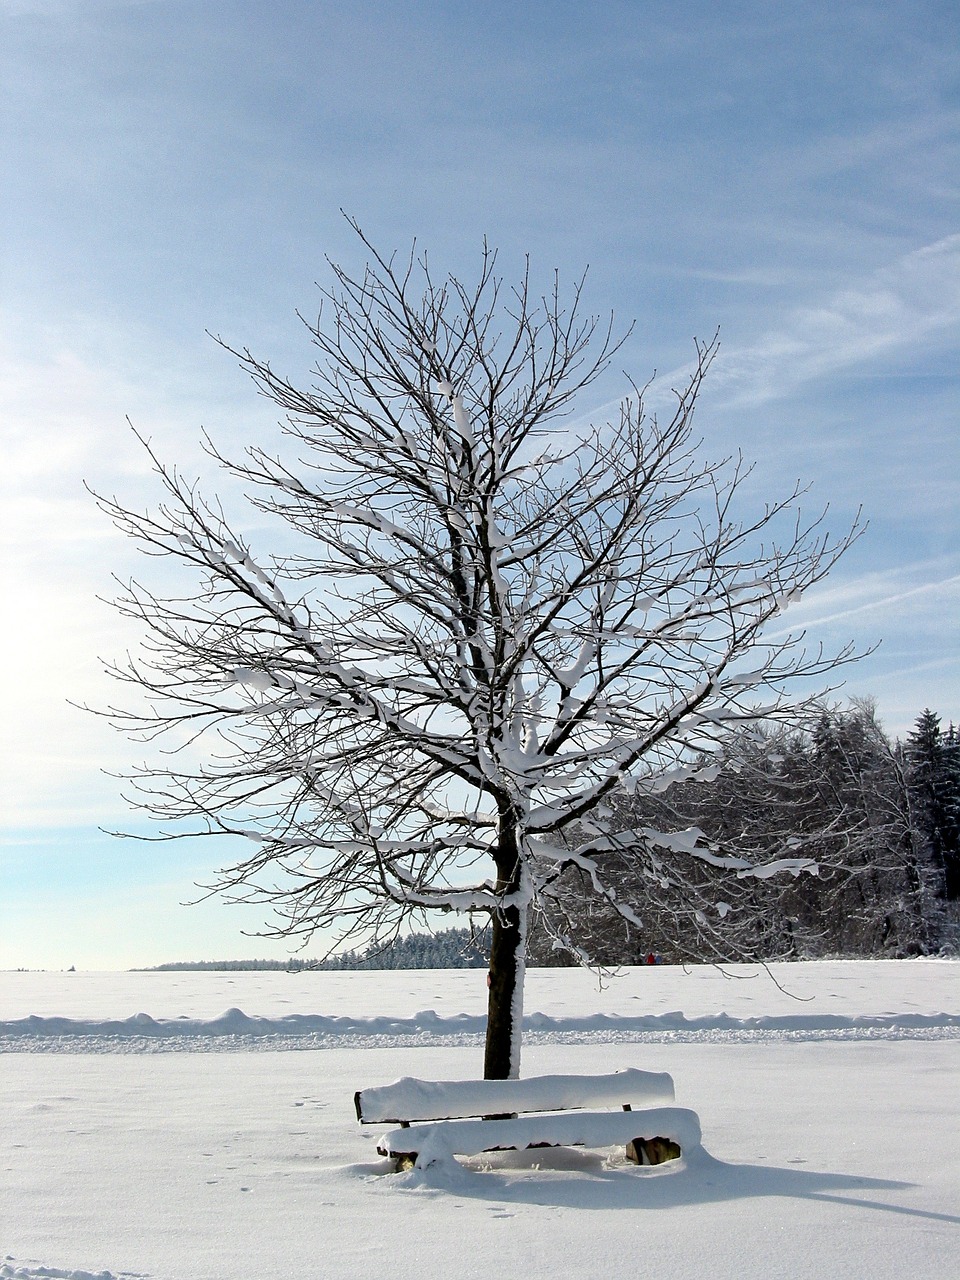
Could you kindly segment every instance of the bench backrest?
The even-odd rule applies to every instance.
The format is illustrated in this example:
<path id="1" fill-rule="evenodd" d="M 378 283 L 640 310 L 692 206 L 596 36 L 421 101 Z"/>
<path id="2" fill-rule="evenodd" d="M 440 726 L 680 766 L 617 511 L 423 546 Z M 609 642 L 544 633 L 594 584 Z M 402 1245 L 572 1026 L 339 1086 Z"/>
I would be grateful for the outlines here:
<path id="1" fill-rule="evenodd" d="M 671 1102 L 674 1098 L 673 1081 L 669 1074 L 627 1069 L 616 1073 L 594 1076 L 554 1075 L 507 1080 L 431 1081 L 403 1078 L 390 1085 L 365 1089 L 354 1094 L 358 1120 L 363 1124 L 392 1123 L 464 1118 L 494 1114 L 559 1111 L 598 1106 L 629 1106 Z"/>

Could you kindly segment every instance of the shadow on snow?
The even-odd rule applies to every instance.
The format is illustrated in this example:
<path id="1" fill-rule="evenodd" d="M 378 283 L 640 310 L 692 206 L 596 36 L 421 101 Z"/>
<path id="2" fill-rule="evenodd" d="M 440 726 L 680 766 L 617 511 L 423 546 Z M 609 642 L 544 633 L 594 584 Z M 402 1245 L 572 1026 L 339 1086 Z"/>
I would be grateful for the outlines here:
<path id="1" fill-rule="evenodd" d="M 774 1197 L 820 1201 L 960 1225 L 960 1216 L 921 1209 L 866 1197 L 865 1192 L 891 1193 L 915 1188 L 915 1183 L 839 1173 L 723 1162 L 701 1149 L 690 1153 L 676 1164 L 640 1168 L 625 1164 L 613 1167 L 604 1155 L 564 1149 L 493 1153 L 465 1161 L 397 1174 L 389 1161 L 351 1166 L 343 1172 L 384 1181 L 392 1190 L 434 1193 L 448 1192 L 478 1200 L 585 1209 L 663 1210 L 678 1207 Z"/>

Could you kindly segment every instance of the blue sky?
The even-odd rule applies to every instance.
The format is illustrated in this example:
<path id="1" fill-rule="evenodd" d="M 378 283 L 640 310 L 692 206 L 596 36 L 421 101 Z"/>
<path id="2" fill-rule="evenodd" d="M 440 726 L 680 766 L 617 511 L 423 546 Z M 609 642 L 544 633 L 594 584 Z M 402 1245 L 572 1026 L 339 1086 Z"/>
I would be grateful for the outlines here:
<path id="1" fill-rule="evenodd" d="M 802 476 L 839 529 L 862 503 L 871 527 L 827 583 L 803 601 L 795 617 L 830 642 L 884 643 L 849 675 L 846 693 L 875 695 L 887 729 L 901 735 L 925 705 L 960 720 L 960 545 L 956 534 L 960 492 L 960 13 L 954 3 L 603 3 L 352 3 L 179 0 L 0 0 L 0 403 L 4 626 L 0 639 L 3 720 L 0 966 L 108 968 L 177 958 L 285 954 L 285 946 L 241 936 L 259 917 L 218 902 L 181 908 L 216 859 L 210 847 L 115 842 L 98 831 L 126 821 L 116 782 L 104 773 L 130 762 L 132 748 L 67 703 L 108 699 L 96 659 L 136 642 L 96 599 L 133 566 L 130 552 L 95 511 L 80 482 L 149 502 L 150 483 L 124 423 L 127 414 L 167 457 L 200 472 L 199 426 L 227 445 L 269 433 L 273 416 L 205 331 L 214 331 L 302 377 L 311 361 L 294 309 L 310 312 L 329 257 L 357 267 L 363 255 L 338 210 L 350 211 L 380 247 L 407 249 L 415 235 L 437 269 L 472 275 L 484 235 L 500 249 L 504 274 L 516 274 L 527 251 L 544 281 L 555 267 L 570 281 L 589 263 L 588 304 L 637 325 L 620 362 L 641 383 L 656 369 L 664 387 L 719 325 L 723 347 L 700 406 L 700 428 L 712 455 L 740 447 L 757 461 L 756 494 L 773 493 Z M 625 389 L 615 369 L 581 412 L 599 411 Z"/>

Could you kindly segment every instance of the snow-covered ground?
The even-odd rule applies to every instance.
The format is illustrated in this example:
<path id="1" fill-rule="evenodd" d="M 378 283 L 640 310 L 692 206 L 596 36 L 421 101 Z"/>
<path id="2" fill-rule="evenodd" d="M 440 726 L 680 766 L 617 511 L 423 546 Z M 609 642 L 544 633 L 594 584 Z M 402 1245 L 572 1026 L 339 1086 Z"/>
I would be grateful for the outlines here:
<path id="1" fill-rule="evenodd" d="M 354 1090 L 408 1074 L 442 1080 L 478 1074 L 485 976 L 479 971 L 372 973 L 1 974 L 0 1035 L 4 1158 L 0 1178 L 0 1277 L 109 1275 L 169 1280 L 267 1280 L 307 1277 L 572 1277 L 630 1273 L 691 1277 L 943 1278 L 955 1274 L 960 1247 L 960 966 L 943 960 L 773 966 L 777 983 L 757 969 L 633 969 L 599 992 L 591 976 L 577 971 L 532 971 L 527 988 L 529 1023 L 522 1074 L 607 1072 L 631 1066 L 672 1073 L 678 1104 L 700 1114 L 705 1158 L 646 1170 L 624 1163 L 622 1150 L 512 1153 L 478 1158 L 456 1173 L 393 1175 L 375 1153 L 376 1129 L 360 1130 L 351 1104 Z"/>

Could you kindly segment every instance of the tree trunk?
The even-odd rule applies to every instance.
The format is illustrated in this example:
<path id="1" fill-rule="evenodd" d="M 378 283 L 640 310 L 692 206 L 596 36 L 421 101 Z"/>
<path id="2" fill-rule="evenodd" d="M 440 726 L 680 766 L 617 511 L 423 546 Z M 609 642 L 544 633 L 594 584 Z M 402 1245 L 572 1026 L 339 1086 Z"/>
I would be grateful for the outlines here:
<path id="1" fill-rule="evenodd" d="M 522 1021 L 522 1002 L 525 964 L 527 907 L 508 906 L 501 917 L 494 915 L 492 922 L 492 936 L 488 982 L 489 989 L 484 1071 L 484 1079 L 517 1078 L 519 1074 Z"/>
<path id="2" fill-rule="evenodd" d="M 484 1079 L 518 1078 L 520 1066 L 523 996 L 527 940 L 528 900 L 521 890 L 524 880 L 517 829 L 514 817 L 505 813 L 501 819 L 500 837 L 496 857 L 498 876 L 497 888 L 500 894 L 518 897 L 520 902 L 509 905 L 492 917 L 492 934 L 488 980 L 488 1010 L 484 1067 Z"/>

